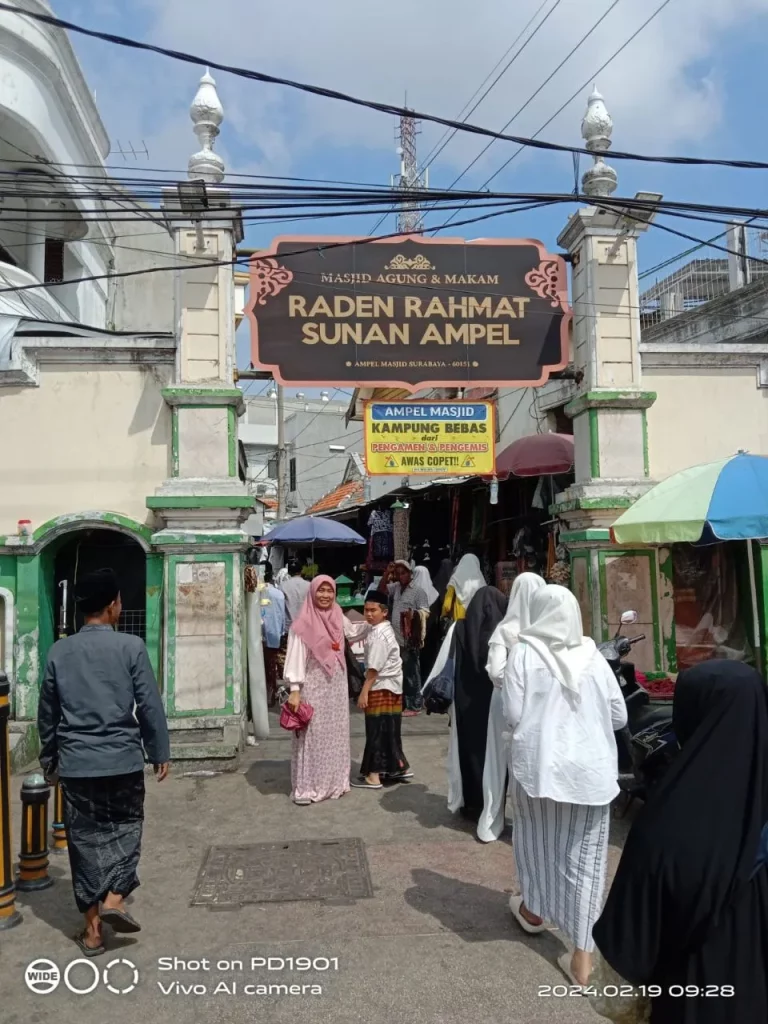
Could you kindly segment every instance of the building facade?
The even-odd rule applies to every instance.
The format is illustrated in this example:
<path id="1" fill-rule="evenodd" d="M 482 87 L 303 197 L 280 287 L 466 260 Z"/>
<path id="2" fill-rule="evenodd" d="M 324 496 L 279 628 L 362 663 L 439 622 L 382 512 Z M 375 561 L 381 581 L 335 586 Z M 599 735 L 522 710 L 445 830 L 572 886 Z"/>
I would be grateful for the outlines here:
<path id="1" fill-rule="evenodd" d="M 205 191 L 205 209 L 191 210 L 177 188 L 167 188 L 163 211 L 140 207 L 105 178 L 97 199 L 66 167 L 103 167 L 110 145 L 68 39 L 61 31 L 3 12 L 0 16 L 0 56 L 6 71 L 0 84 L 4 170 L 8 190 L 18 193 L 17 220 L 3 218 L 0 241 L 0 418 L 7 441 L 0 450 L 0 659 L 12 685 L 14 763 L 22 764 L 35 757 L 37 696 L 47 653 L 54 640 L 81 625 L 72 595 L 79 575 L 102 565 L 113 565 L 121 579 L 124 613 L 119 628 L 145 638 L 174 735 L 174 757 L 233 756 L 243 743 L 244 700 L 243 563 L 249 541 L 241 526 L 255 506 L 238 473 L 237 421 L 244 408 L 241 391 L 234 386 L 236 299 L 231 259 L 243 233 L 240 217 L 223 185 L 224 166 L 212 148 L 224 114 L 211 76 L 204 74 L 190 112 L 201 149 L 190 159 L 189 178 Z M 50 10 L 42 0 L 24 0 L 27 7 Z M 185 269 L 156 273 L 170 264 Z"/>

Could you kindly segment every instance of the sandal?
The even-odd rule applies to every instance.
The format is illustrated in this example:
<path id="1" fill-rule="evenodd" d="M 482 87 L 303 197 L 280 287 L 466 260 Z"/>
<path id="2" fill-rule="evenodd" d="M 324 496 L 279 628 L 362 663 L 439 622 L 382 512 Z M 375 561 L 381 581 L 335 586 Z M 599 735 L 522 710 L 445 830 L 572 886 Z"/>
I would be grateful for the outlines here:
<path id="1" fill-rule="evenodd" d="M 141 925 L 126 911 L 122 911 L 115 909 L 103 909 L 100 915 L 102 922 L 110 925 L 115 932 L 121 934 L 134 934 L 141 931 Z"/>
<path id="2" fill-rule="evenodd" d="M 522 929 L 527 933 L 532 935 L 541 933 L 547 930 L 547 926 L 544 921 L 539 925 L 533 925 L 524 918 L 521 912 L 521 908 L 524 901 L 522 895 L 511 895 L 509 902 L 509 909 Z"/>
<path id="3" fill-rule="evenodd" d="M 383 788 L 382 783 L 374 784 L 369 783 L 365 780 L 360 781 L 354 781 L 350 783 L 353 788 L 367 789 L 374 790 L 379 790 Z"/>
<path id="4" fill-rule="evenodd" d="M 86 932 L 84 931 L 74 936 L 74 940 L 83 954 L 89 958 L 97 957 L 105 954 L 106 949 L 103 943 L 97 947 L 88 946 L 85 941 L 86 936 Z"/>
<path id="5" fill-rule="evenodd" d="M 582 990 L 588 987 L 579 983 L 573 974 L 571 968 L 571 954 L 566 952 L 558 956 L 557 963 L 562 972 L 573 986 Z"/>

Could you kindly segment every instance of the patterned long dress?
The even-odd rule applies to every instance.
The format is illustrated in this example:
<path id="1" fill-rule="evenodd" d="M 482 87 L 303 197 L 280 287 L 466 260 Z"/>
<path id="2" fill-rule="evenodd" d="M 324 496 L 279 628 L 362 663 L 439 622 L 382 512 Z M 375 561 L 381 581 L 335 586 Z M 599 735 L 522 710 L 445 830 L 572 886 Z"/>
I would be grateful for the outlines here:
<path id="1" fill-rule="evenodd" d="M 294 735 L 291 768 L 293 799 L 319 801 L 338 798 L 350 791 L 350 726 L 348 684 L 345 666 L 338 665 L 330 678 L 308 650 L 305 676 L 302 689 L 302 700 L 313 706 L 314 714 L 307 728 Z"/>

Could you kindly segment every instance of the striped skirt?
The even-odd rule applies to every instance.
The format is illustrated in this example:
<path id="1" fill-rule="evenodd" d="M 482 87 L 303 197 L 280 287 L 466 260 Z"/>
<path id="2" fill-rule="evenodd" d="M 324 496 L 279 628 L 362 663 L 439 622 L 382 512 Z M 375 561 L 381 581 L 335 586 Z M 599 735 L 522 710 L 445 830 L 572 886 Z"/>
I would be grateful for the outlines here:
<path id="1" fill-rule="evenodd" d="M 403 697 L 386 689 L 371 690 L 368 697 L 368 704 L 365 714 L 366 736 L 366 744 L 361 766 L 361 775 L 376 773 L 384 775 L 395 775 L 408 770 L 409 766 L 402 749 L 401 728 Z"/>
<path id="2" fill-rule="evenodd" d="M 509 785 L 513 809 L 513 848 L 521 891 L 526 908 L 533 914 L 558 927 L 577 949 L 593 952 L 592 929 L 601 912 L 606 877 L 610 819 L 610 806 L 585 806 L 560 803 L 544 798 L 531 798 L 513 777 Z"/>

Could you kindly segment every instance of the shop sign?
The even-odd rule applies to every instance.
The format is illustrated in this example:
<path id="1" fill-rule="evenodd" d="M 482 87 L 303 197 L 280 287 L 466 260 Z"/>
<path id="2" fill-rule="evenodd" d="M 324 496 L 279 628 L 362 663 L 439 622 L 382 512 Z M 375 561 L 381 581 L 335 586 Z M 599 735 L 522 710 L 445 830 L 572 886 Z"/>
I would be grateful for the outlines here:
<path id="1" fill-rule="evenodd" d="M 366 403 L 364 416 L 365 432 L 365 460 L 368 475 L 416 476 L 421 475 L 432 477 L 481 475 L 493 476 L 495 467 L 495 431 L 494 404 L 490 402 L 435 402 Z"/>
<path id="2" fill-rule="evenodd" d="M 565 264 L 562 257 L 548 254 L 541 243 L 530 240 L 485 239 L 471 242 L 406 236 L 384 241 L 326 238 L 283 238 L 251 260 L 248 313 L 252 328 L 252 365 L 272 372 L 283 384 L 309 386 L 402 387 L 411 392 L 430 387 L 538 386 L 546 382 L 551 372 L 564 368 L 568 359 L 569 312 Z"/>

